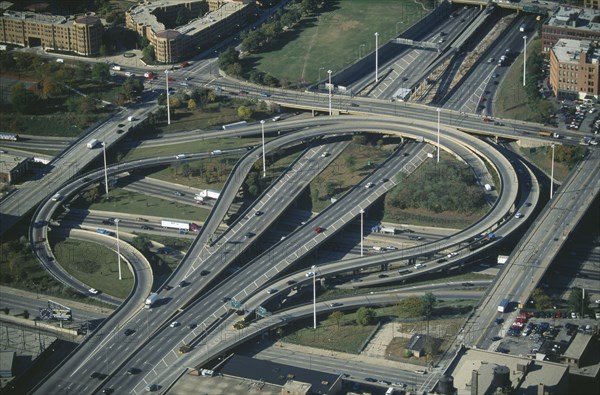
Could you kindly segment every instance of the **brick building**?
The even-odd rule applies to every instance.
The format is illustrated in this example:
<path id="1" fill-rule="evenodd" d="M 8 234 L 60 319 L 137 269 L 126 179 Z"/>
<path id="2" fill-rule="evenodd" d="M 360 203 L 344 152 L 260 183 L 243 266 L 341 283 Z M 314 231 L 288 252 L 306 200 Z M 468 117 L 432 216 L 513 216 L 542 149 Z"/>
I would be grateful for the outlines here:
<path id="1" fill-rule="evenodd" d="M 98 54 L 101 46 L 103 27 L 100 18 L 92 15 L 72 16 L 66 17 L 62 16 L 42 14 L 26 11 L 19 11 L 5 10 L 0 17 L 0 42 L 25 47 L 41 47 L 45 50 L 65 51 L 87 56 Z"/>
<path id="2" fill-rule="evenodd" d="M 598 9 L 586 8 L 581 8 L 566 6 L 560 6 L 553 16 L 542 26 L 542 52 L 549 53 L 558 41 L 563 38 L 582 40 L 600 41 L 600 12 Z"/>
<path id="3" fill-rule="evenodd" d="M 560 39 L 556 44 L 550 53 L 550 85 L 556 97 L 576 99 L 593 98 L 598 99 L 599 85 L 599 67 L 598 62 L 600 54 L 598 44 L 584 40 Z"/>

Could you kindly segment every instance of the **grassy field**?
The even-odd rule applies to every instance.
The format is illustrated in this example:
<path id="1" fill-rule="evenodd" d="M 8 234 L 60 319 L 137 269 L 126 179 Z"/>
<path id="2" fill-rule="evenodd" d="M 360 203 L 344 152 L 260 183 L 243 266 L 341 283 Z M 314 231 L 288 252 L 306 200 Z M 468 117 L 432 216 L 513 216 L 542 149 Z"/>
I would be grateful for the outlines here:
<path id="1" fill-rule="evenodd" d="M 497 91 L 494 103 L 493 112 L 497 116 L 501 118 L 524 120 L 527 121 L 532 119 L 531 113 L 536 109 L 528 104 L 529 100 L 523 85 L 522 75 L 523 67 L 523 54 L 520 54 L 512 64 Z M 541 40 L 537 39 L 532 41 L 527 48 L 527 52 L 530 53 L 541 50 Z"/>
<path id="2" fill-rule="evenodd" d="M 117 188 L 108 191 L 110 197 L 109 201 L 101 200 L 90 205 L 81 198 L 77 199 L 73 202 L 73 207 L 84 208 L 88 208 L 92 210 L 109 211 L 123 213 L 144 215 L 152 212 L 152 215 L 176 219 L 185 219 L 192 222 L 196 221 L 200 222 L 204 222 L 209 212 L 208 210 L 200 207 L 170 201 Z"/>
<path id="3" fill-rule="evenodd" d="M 281 341 L 290 343 L 355 354 L 359 352 L 360 348 L 374 329 L 375 325 L 360 326 L 356 322 L 356 312 L 344 312 L 344 316 L 339 326 L 327 316 L 318 317 L 318 323 L 316 331 L 312 326 L 312 320 L 293 323 L 284 329 L 286 331 Z M 375 307 L 377 319 L 386 322 L 394 322 L 394 329 L 398 328 L 398 335 L 401 340 L 405 334 L 417 331 L 423 332 L 427 330 L 425 322 L 420 319 L 398 317 L 398 310 L 396 306 L 388 306 L 384 307 Z M 430 334 L 440 338 L 445 342 L 455 335 L 465 318 L 448 318 L 441 316 L 433 319 L 429 322 Z M 436 309 L 441 313 L 451 310 L 455 313 L 466 309 L 470 309 L 473 301 L 455 301 L 447 302 L 441 301 Z M 403 357 L 403 349 L 397 346 L 395 341 L 388 346 L 387 358 L 398 360 Z M 411 360 L 406 362 L 416 362 Z"/>
<path id="4" fill-rule="evenodd" d="M 23 115 L 16 113 L 9 113 L 0 112 L 0 124 L 5 126 L 7 132 L 40 136 L 49 136 L 76 137 L 88 126 L 106 117 L 106 113 L 91 114 L 85 117 L 87 123 L 81 124 L 82 119 L 79 115 L 70 113 L 62 113 L 38 115 Z"/>
<path id="5" fill-rule="evenodd" d="M 255 69 L 273 75 L 281 81 L 302 85 L 317 82 L 320 73 L 321 80 L 326 78 L 328 69 L 337 72 L 359 59 L 359 51 L 362 58 L 375 50 L 375 32 L 379 33 L 378 41 L 380 46 L 396 36 L 396 31 L 401 32 L 423 17 L 425 12 L 420 5 L 408 0 L 385 0 L 375 1 L 353 0 L 335 0 L 326 2 L 324 8 L 319 10 L 319 15 L 307 17 L 291 30 L 280 35 L 278 39 L 261 53 L 252 55 L 244 60 Z"/>
<path id="6" fill-rule="evenodd" d="M 121 260 L 122 280 L 118 280 L 118 268 L 116 252 L 98 244 L 74 239 L 60 240 L 51 240 L 54 254 L 59 263 L 72 275 L 79 280 L 90 286 L 99 290 L 104 293 L 117 297 L 124 298 L 131 292 L 133 285 L 133 275 L 127 265 L 126 261 Z"/>

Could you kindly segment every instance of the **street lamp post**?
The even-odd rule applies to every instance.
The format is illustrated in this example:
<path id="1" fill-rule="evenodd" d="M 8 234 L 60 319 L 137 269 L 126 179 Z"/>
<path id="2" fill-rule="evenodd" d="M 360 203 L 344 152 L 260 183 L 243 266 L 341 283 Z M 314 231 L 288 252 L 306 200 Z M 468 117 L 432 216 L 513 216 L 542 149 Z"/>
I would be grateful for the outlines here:
<path id="1" fill-rule="evenodd" d="M 361 257 L 364 256 L 363 247 L 364 232 L 363 221 L 364 210 L 362 209 L 361 208 L 360 213 L 361 222 L 360 225 L 361 229 L 360 230 L 360 243 Z"/>
<path id="2" fill-rule="evenodd" d="M 332 70 L 328 70 L 327 73 L 328 73 L 329 81 L 328 85 L 329 91 L 329 116 L 333 115 L 332 114 L 332 91 L 331 76 Z"/>
<path id="3" fill-rule="evenodd" d="M 552 153 L 551 164 L 551 171 L 550 190 L 550 199 L 552 199 L 553 195 L 553 188 L 554 176 L 553 178 L 554 170 L 554 163 L 555 145 L 553 144 L 551 144 Z"/>
<path id="4" fill-rule="evenodd" d="M 119 232 L 119 224 L 120 220 L 119 219 L 115 219 L 114 221 L 116 226 L 116 232 L 117 246 L 118 266 L 119 280 L 122 280 L 121 261 L 120 251 Z"/>
<path id="5" fill-rule="evenodd" d="M 265 149 L 265 145 L 264 128 L 265 120 L 261 120 L 260 123 L 261 123 L 262 135 L 262 147 L 263 167 L 263 178 L 267 177 L 266 176 L 266 160 Z"/>
<path id="6" fill-rule="evenodd" d="M 317 328 L 316 307 L 316 272 L 317 268 L 316 265 L 311 265 L 311 270 L 313 274 L 313 329 Z"/>
<path id="7" fill-rule="evenodd" d="M 318 71 L 318 83 L 320 83 L 321 79 L 321 70 L 325 69 L 323 68 L 325 67 L 320 67 Z"/>
<path id="8" fill-rule="evenodd" d="M 108 199 L 109 195 L 108 185 L 107 168 L 106 149 L 106 142 L 102 142 L 103 149 L 104 167 L 105 188 L 106 199 Z"/>
<path id="9" fill-rule="evenodd" d="M 396 36 L 398 36 L 398 25 L 404 22 L 402 21 L 398 21 L 400 22 L 396 22 Z"/>
<path id="10" fill-rule="evenodd" d="M 361 57 L 361 48 L 362 50 L 365 46 L 365 44 L 360 44 L 359 47 L 359 60 Z"/>
<path id="11" fill-rule="evenodd" d="M 169 70 L 165 70 L 166 80 L 166 93 L 167 109 L 168 125 L 170 125 L 170 112 L 169 93 L 169 75 L 168 77 Z"/>
<path id="12" fill-rule="evenodd" d="M 378 35 L 379 35 L 376 31 L 375 33 L 375 75 L 375 83 L 379 82 L 378 81 Z"/>
<path id="13" fill-rule="evenodd" d="M 524 44 L 524 50 L 523 69 L 523 86 L 527 85 L 526 84 L 526 63 L 527 57 L 526 50 L 527 40 L 527 36 L 525 35 L 523 36 Z"/>
<path id="14" fill-rule="evenodd" d="M 441 108 L 437 108 L 437 115 L 438 113 L 437 122 L 437 163 L 439 163 L 440 157 L 440 118 Z"/>

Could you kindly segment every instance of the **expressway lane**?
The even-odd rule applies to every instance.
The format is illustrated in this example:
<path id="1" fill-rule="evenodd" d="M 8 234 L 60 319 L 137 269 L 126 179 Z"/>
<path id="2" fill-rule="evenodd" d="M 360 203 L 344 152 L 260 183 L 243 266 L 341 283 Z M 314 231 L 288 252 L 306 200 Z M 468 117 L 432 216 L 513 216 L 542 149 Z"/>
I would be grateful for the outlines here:
<path id="1" fill-rule="evenodd" d="M 385 122 L 379 121 L 374 125 L 370 127 L 376 131 L 381 131 L 383 126 L 384 130 L 389 129 L 393 130 L 397 130 L 399 126 L 396 122 Z M 310 136 L 307 131 L 302 131 L 301 136 L 297 136 L 294 138 L 301 139 Z M 348 120 L 350 130 L 355 130 L 356 126 L 352 122 L 352 120 Z M 316 135 L 323 133 L 323 130 L 318 130 L 319 128 L 315 128 L 318 129 L 312 132 Z M 322 128 L 332 129 L 332 125 L 324 125 Z M 478 142 L 481 146 L 479 150 L 485 149 L 484 144 L 479 142 Z M 327 124 L 333 121 L 325 121 Z M 476 140 L 471 139 L 474 144 Z M 336 122 L 340 122 L 337 119 Z M 459 133 L 457 136 L 461 136 Z M 505 179 L 508 176 L 504 176 Z M 415 133 L 411 132 L 410 134 Z"/>

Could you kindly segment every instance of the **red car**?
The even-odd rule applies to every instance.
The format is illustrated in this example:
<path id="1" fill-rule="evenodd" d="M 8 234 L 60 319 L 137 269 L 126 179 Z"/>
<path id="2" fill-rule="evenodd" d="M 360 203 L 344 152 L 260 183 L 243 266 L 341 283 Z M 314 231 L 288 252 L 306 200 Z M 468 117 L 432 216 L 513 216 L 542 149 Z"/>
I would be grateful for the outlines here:
<path id="1" fill-rule="evenodd" d="M 320 233 L 324 231 L 324 228 L 318 227 L 317 227 L 313 230 L 317 233 Z"/>

